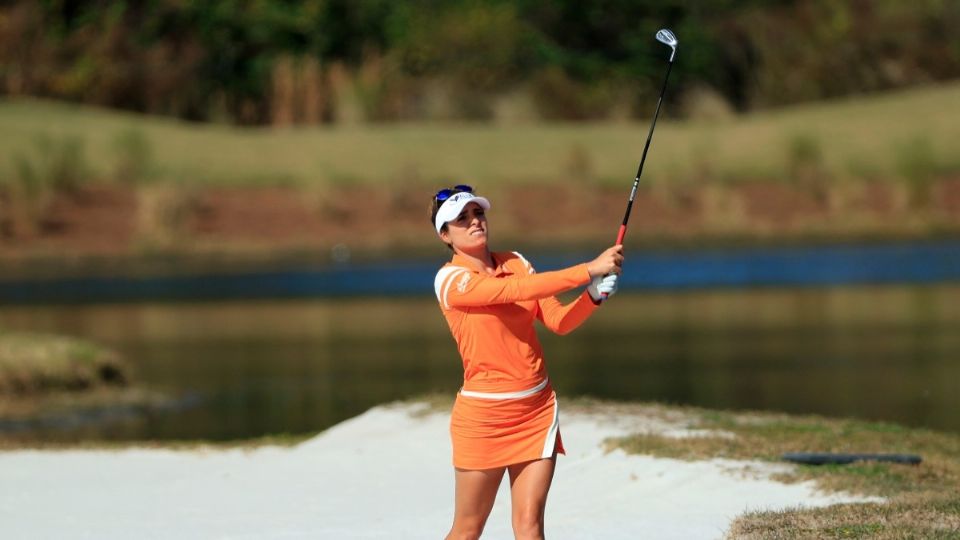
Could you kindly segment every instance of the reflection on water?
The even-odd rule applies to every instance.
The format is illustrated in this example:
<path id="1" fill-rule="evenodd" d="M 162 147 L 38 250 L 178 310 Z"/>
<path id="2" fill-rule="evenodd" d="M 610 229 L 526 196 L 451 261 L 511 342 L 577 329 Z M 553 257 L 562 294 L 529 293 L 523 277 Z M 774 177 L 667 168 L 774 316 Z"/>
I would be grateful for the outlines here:
<path id="1" fill-rule="evenodd" d="M 561 397 L 586 395 L 619 400 L 652 400 L 716 408 L 759 409 L 868 418 L 960 431 L 960 311 L 960 285 L 946 286 L 724 291 L 619 295 L 576 332 L 560 338 L 541 331 L 552 380 Z M 13 329 L 57 332 L 89 337 L 118 349 L 135 364 L 137 380 L 156 389 L 201 396 L 198 406 L 72 434 L 50 434 L 46 436 L 118 439 L 236 439 L 272 433 L 318 431 L 381 403 L 430 392 L 455 393 L 462 373 L 455 347 L 434 301 L 429 298 L 381 299 L 21 307 L 0 309 L 0 326 Z"/>

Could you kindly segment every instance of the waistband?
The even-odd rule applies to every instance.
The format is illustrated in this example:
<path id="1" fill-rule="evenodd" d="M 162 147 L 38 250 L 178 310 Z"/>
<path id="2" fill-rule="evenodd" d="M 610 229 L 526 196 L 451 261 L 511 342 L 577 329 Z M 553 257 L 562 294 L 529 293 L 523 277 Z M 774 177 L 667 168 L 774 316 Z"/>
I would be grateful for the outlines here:
<path id="1" fill-rule="evenodd" d="M 548 378 L 544 378 L 543 382 L 532 388 L 520 391 L 512 392 L 495 393 L 487 392 L 479 392 L 460 389 L 460 394 L 464 396 L 482 399 L 498 400 L 517 399 L 531 396 L 543 390 L 548 385 Z"/>

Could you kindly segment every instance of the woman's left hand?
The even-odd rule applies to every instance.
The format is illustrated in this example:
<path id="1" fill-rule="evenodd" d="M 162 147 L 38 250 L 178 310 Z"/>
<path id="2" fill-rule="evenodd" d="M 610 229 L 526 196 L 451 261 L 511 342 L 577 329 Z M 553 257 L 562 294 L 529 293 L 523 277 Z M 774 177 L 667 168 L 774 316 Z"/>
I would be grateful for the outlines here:
<path id="1" fill-rule="evenodd" d="M 610 274 L 605 276 L 599 276 L 595 277 L 587 288 L 588 293 L 595 304 L 599 304 L 604 298 L 604 294 L 608 298 L 616 293 L 618 286 L 618 274 Z"/>

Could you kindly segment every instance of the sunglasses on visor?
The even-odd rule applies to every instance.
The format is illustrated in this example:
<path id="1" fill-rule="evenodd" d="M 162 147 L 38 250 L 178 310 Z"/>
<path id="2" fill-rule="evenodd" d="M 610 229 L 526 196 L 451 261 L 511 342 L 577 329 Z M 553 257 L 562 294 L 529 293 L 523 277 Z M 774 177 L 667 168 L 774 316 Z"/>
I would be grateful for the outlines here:
<path id="1" fill-rule="evenodd" d="M 464 192 L 473 193 L 473 189 L 470 185 L 457 185 L 452 188 L 445 188 L 438 191 L 435 196 L 435 202 L 438 208 L 445 201 L 454 194 Z"/>

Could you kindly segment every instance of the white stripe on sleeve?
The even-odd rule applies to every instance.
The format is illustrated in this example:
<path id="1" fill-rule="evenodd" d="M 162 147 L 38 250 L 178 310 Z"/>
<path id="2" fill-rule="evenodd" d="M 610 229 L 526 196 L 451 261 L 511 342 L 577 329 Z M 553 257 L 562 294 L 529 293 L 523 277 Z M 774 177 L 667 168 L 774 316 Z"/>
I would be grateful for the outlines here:
<path id="1" fill-rule="evenodd" d="M 513 254 L 520 258 L 520 259 L 528 270 L 528 273 L 533 274 L 535 273 L 535 269 L 532 267 L 531 263 L 527 260 L 518 252 L 514 251 Z"/>
<path id="2" fill-rule="evenodd" d="M 442 304 L 445 309 L 449 307 L 447 300 L 447 294 L 455 276 L 468 270 L 462 267 L 454 266 L 445 266 L 439 270 L 435 279 L 435 293 L 439 302 Z"/>

